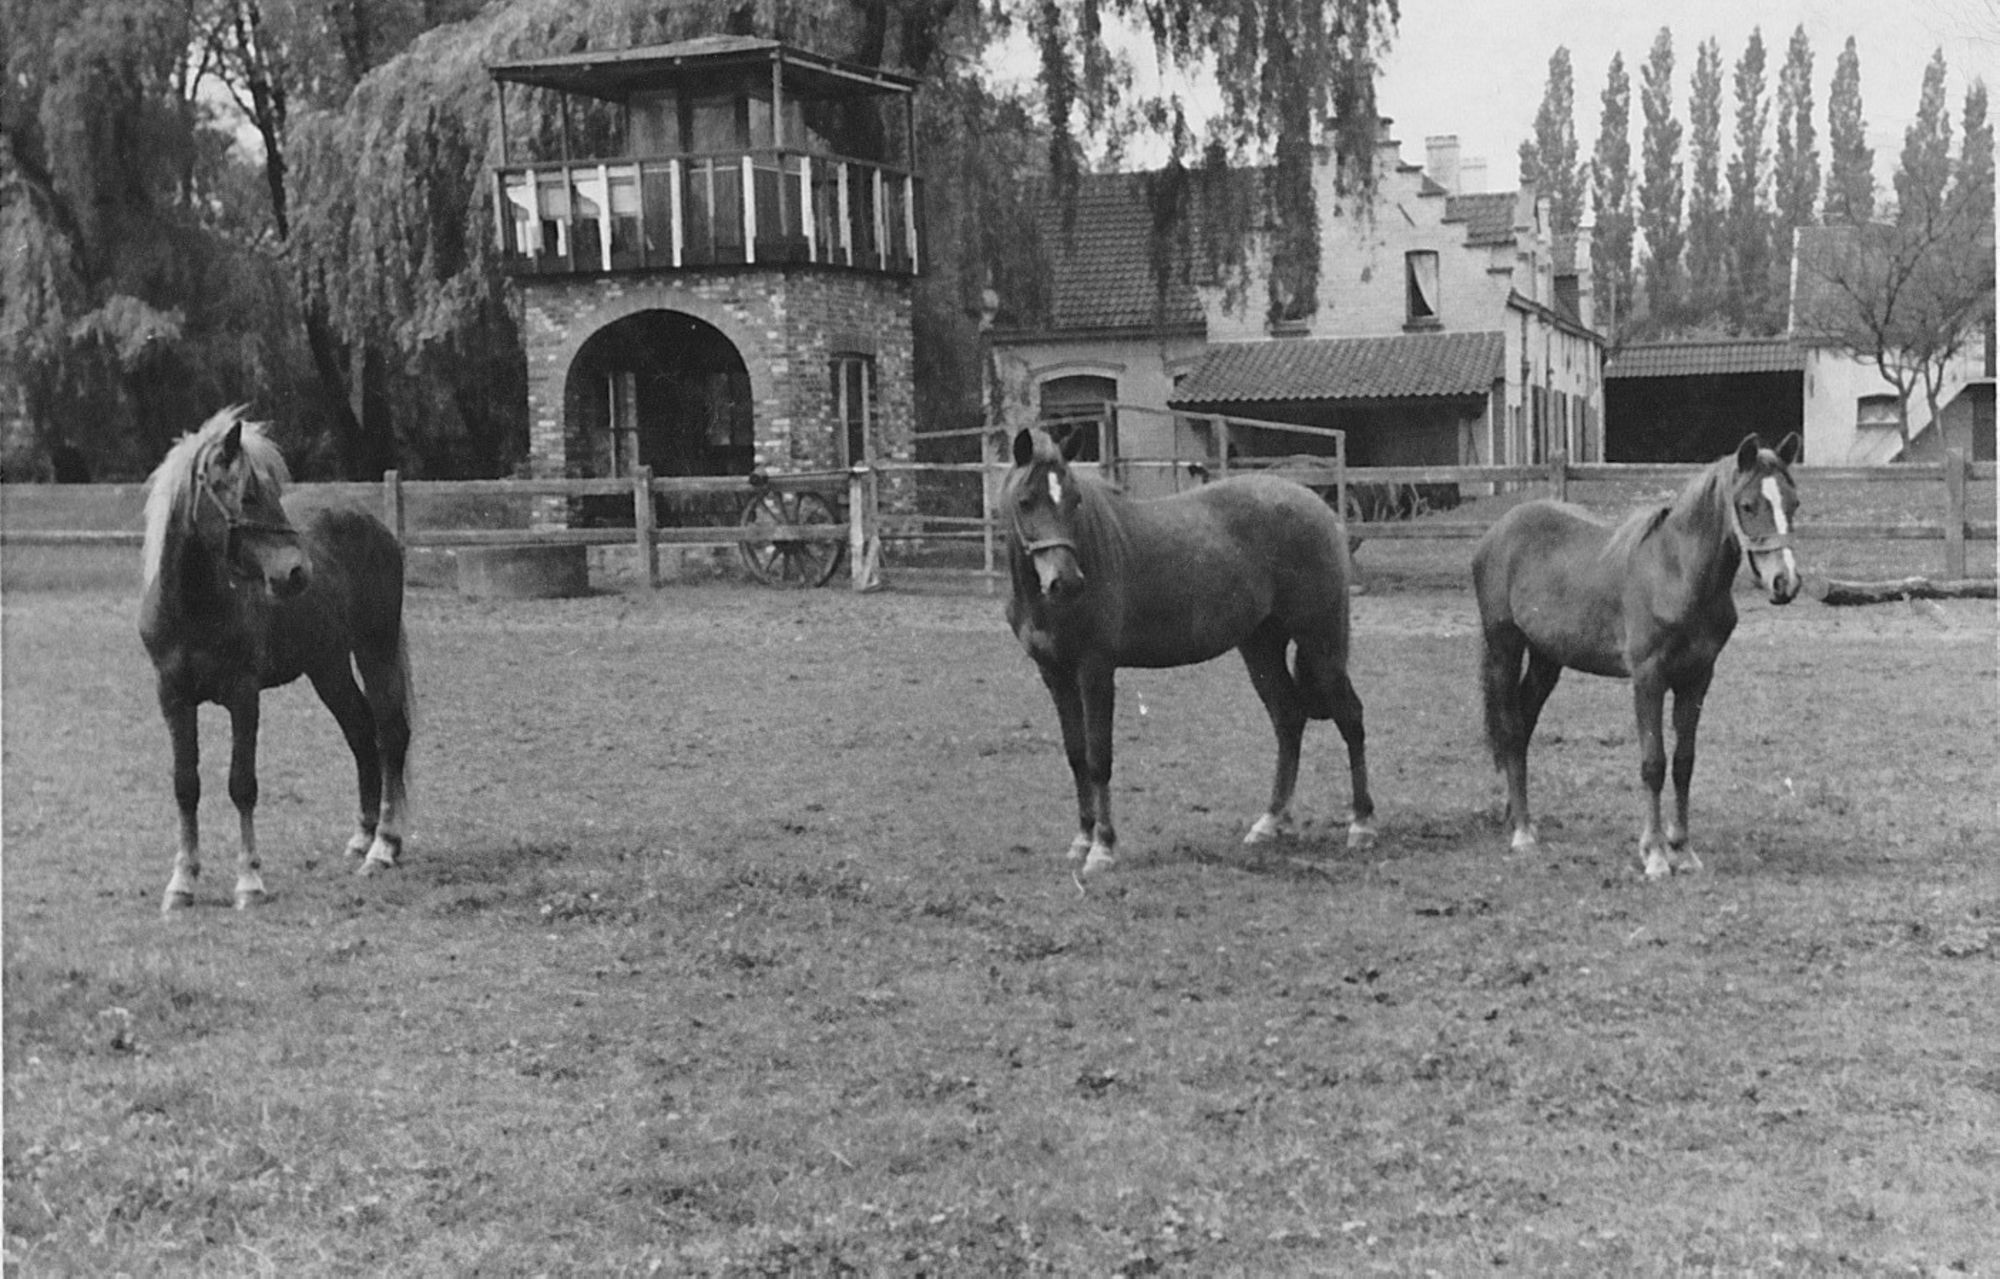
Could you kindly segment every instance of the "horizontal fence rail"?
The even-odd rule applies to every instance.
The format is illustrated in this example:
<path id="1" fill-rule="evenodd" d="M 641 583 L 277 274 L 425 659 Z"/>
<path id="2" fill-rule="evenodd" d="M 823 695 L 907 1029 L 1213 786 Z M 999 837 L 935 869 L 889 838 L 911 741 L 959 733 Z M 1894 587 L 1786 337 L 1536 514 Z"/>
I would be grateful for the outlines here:
<path id="1" fill-rule="evenodd" d="M 1002 536 L 992 508 L 1008 463 L 993 450 L 981 462 L 889 462 L 853 470 L 729 477 L 655 477 L 643 469 L 632 477 L 590 479 L 404 480 L 393 470 L 379 483 L 299 484 L 291 491 L 306 502 L 374 506 L 407 548 L 444 548 L 551 545 L 635 545 L 649 581 L 657 584 L 658 546 L 721 547 L 779 541 L 847 543 L 855 588 L 872 585 L 881 542 L 984 541 L 986 574 L 996 574 L 995 547 Z M 1946 577 L 1965 577 L 1967 543 L 2000 539 L 2000 520 L 1973 517 L 1967 498 L 1968 484 L 2000 479 L 2000 466 L 1953 453 L 1938 461 L 1880 466 L 1801 466 L 1803 481 L 1936 485 L 1940 518 L 1893 521 L 1808 518 L 1795 530 L 1800 539 L 1943 543 Z M 1688 464 L 1571 464 L 1558 457 L 1538 466 L 1433 466 L 1343 467 L 1337 453 L 1321 460 L 1234 458 L 1230 470 L 1258 469 L 1295 478 L 1340 500 L 1359 486 L 1461 484 L 1567 496 L 1571 484 L 1618 482 L 1679 486 L 1700 469 Z M 12 485 L 0 489 L 0 543 L 9 546 L 138 546 L 143 485 Z M 760 493 L 816 493 L 843 514 L 837 522 L 788 525 L 768 522 L 659 524 L 656 500 L 702 499 L 699 511 L 744 510 Z M 1409 519 L 1349 521 L 1349 533 L 1357 539 L 1449 540 L 1478 538 L 1489 522 L 1444 513 Z M 924 475 L 979 477 L 983 498 L 977 514 L 941 514 L 912 509 L 897 493 Z M 481 500 L 511 503 L 528 512 L 526 527 L 413 526 L 411 508 L 444 506 Z M 52 504 L 71 492 L 88 492 L 98 508 L 130 510 L 132 525 L 121 528 L 59 528 L 24 507 Z M 630 501 L 631 526 L 568 527 L 576 501 L 621 497 Z M 1206 468 L 1173 458 L 1157 462 L 1201 475 Z M 1119 459 L 1120 466 L 1151 466 L 1152 459 Z M 980 427 L 960 434 L 995 435 Z"/>

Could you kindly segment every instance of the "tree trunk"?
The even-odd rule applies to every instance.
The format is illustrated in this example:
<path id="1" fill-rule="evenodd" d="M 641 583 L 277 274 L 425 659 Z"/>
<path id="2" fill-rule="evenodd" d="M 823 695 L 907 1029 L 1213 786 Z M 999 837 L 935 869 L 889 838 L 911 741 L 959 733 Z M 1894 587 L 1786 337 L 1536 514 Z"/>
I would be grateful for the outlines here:
<path id="1" fill-rule="evenodd" d="M 1826 579 L 1809 579 L 1805 592 L 1825 604 L 1837 606 L 1871 604 L 1920 599 L 1994 599 L 2000 584 L 1990 578 L 1983 578 L 1936 581 L 1919 576 L 1887 581 L 1869 582 Z"/>

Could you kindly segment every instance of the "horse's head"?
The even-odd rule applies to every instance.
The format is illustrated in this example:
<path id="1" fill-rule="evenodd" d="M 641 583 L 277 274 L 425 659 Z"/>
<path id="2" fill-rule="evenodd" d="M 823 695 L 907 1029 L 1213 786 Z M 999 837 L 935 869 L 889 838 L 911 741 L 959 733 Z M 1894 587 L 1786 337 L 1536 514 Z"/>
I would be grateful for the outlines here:
<path id="1" fill-rule="evenodd" d="M 1792 528 L 1799 501 L 1789 467 L 1799 456 L 1802 441 L 1796 432 L 1787 435 L 1775 451 L 1764 449 L 1757 435 L 1746 436 L 1735 454 L 1734 473 L 1726 487 L 1732 531 L 1748 562 L 1755 580 L 1768 590 L 1773 603 L 1786 604 L 1798 593 L 1800 578 L 1792 547 Z"/>
<path id="2" fill-rule="evenodd" d="M 297 531 L 285 513 L 281 501 L 285 475 L 283 461 L 274 444 L 257 431 L 246 437 L 244 421 L 236 417 L 197 455 L 190 477 L 192 508 L 190 514 L 196 538 L 213 554 L 222 559 L 232 577 L 243 582 L 260 582 L 271 595 L 282 598 L 300 594 L 310 582 L 311 566 Z"/>
<path id="3" fill-rule="evenodd" d="M 1081 592 L 1085 581 L 1076 540 L 1077 513 L 1082 499 L 1078 484 L 1068 465 L 1075 447 L 1082 441 L 1081 433 L 1073 434 L 1061 449 L 1046 432 L 1034 428 L 1019 430 L 1013 441 L 1014 469 L 1010 472 L 1003 490 L 1003 505 L 1008 514 L 1010 537 L 1020 553 L 1031 562 L 1039 592 L 1058 603 Z"/>

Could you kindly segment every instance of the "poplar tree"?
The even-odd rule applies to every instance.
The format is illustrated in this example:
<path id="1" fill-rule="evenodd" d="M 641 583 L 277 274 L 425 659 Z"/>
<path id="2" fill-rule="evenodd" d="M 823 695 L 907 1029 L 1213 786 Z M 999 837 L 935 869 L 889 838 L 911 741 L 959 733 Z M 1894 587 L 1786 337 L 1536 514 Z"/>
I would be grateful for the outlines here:
<path id="1" fill-rule="evenodd" d="M 1788 293 L 1795 228 L 1813 225 L 1820 180 L 1820 166 L 1813 121 L 1812 52 L 1803 24 L 1792 33 L 1777 91 L 1776 146 L 1773 159 L 1773 204 L 1774 208 L 1773 275 L 1775 287 L 1782 293 Z"/>
<path id="2" fill-rule="evenodd" d="M 1622 318 L 1631 313 L 1633 293 L 1632 255 L 1634 226 L 1630 131 L 1631 85 L 1620 53 L 1614 53 L 1607 71 L 1606 86 L 1601 96 L 1600 127 L 1590 168 L 1596 230 L 1592 242 L 1596 294 L 1605 304 L 1599 308 L 1602 329 L 1614 336 Z"/>
<path id="3" fill-rule="evenodd" d="M 1763 195 L 1766 157 L 1765 134 L 1769 110 L 1765 78 L 1766 53 L 1759 28 L 1754 28 L 1734 69 L 1735 115 L 1735 153 L 1728 167 L 1729 202 L 1727 220 L 1730 310 L 1739 330 L 1759 329 L 1766 325 L 1770 229 Z"/>
<path id="4" fill-rule="evenodd" d="M 1720 128 L 1723 88 L 1720 43 L 1712 37 L 1699 44 L 1689 100 L 1689 178 L 1687 198 L 1687 260 L 1690 302 L 1698 312 L 1720 304 L 1727 251 L 1724 208 L 1721 191 L 1721 147 Z"/>
<path id="5" fill-rule="evenodd" d="M 1872 220 L 1874 209 L 1874 151 L 1867 143 L 1860 84 L 1860 65 L 1854 37 L 1849 36 L 1837 61 L 1829 92 L 1828 111 L 1828 140 L 1830 151 L 1823 215 L 1826 224 L 1862 224 Z"/>
<path id="6" fill-rule="evenodd" d="M 1983 80 L 1973 80 L 1964 97 L 1961 154 L 1950 198 L 1950 213 L 1956 222 L 1977 232 L 1982 227 L 1988 242 L 1986 257 L 1990 264 L 1995 212 L 1995 165 L 1993 128 L 1988 115 L 1988 95 Z"/>
<path id="7" fill-rule="evenodd" d="M 1637 221 L 1646 243 L 1646 289 L 1650 312 L 1657 319 L 1667 316 L 1676 306 L 1681 290 L 1680 264 L 1685 238 L 1682 216 L 1683 180 L 1679 152 L 1683 128 L 1672 112 L 1674 59 L 1670 29 L 1660 28 L 1641 74 L 1641 105 L 1644 118 L 1643 140 L 1643 174 L 1639 188 Z"/>
<path id="8" fill-rule="evenodd" d="M 1930 226 L 1942 217 L 1951 169 L 1951 126 L 1947 109 L 1945 89 L 1946 63 L 1940 48 L 1925 68 L 1916 116 L 1905 133 L 1904 144 L 1894 182 L 1897 199 L 1896 223 L 1900 226 Z"/>
<path id="9" fill-rule="evenodd" d="M 1550 199 L 1555 233 L 1572 233 L 1581 221 L 1584 175 L 1578 164 L 1578 147 L 1574 125 L 1574 81 L 1570 54 L 1567 48 L 1559 45 L 1550 58 L 1544 96 L 1534 122 L 1533 137 L 1523 142 L 1519 151 L 1521 184 L 1534 184 L 1539 195 Z"/>

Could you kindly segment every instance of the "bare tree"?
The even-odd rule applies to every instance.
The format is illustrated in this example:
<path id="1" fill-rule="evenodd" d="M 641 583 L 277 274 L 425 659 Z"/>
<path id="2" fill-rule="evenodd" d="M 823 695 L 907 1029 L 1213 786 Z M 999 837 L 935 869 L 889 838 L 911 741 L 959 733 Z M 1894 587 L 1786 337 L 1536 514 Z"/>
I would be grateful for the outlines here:
<path id="1" fill-rule="evenodd" d="M 1843 350 L 1871 364 L 1897 395 L 1897 424 L 1903 456 L 1908 457 L 1913 443 L 1909 422 L 1909 399 L 1921 390 L 1933 426 L 1937 424 L 1953 368 L 1983 337 L 1994 316 L 1995 279 L 1993 226 L 1948 209 L 1935 218 L 1900 226 L 1881 224 L 1800 229 L 1798 247 L 1799 286 L 1792 319 L 1793 333 L 1806 340 Z"/>

